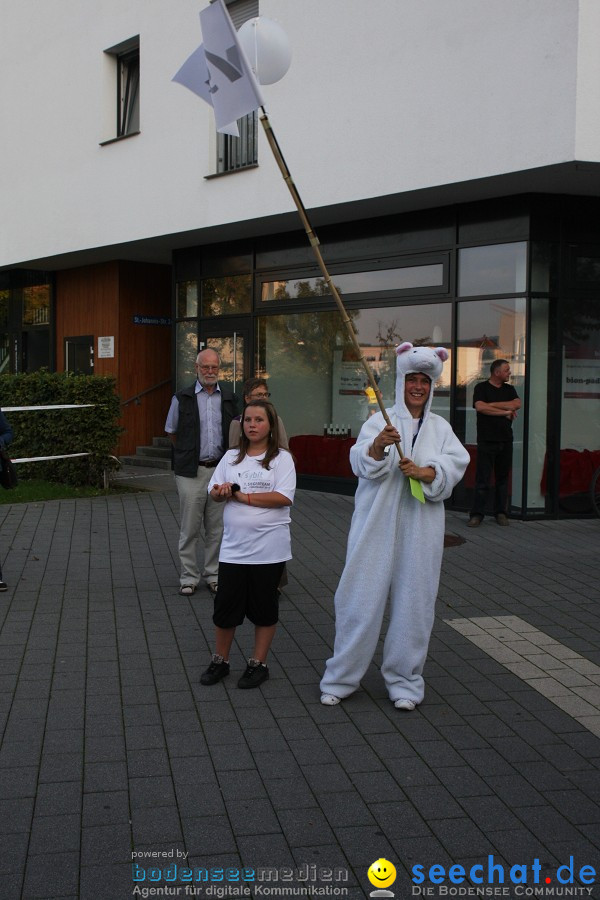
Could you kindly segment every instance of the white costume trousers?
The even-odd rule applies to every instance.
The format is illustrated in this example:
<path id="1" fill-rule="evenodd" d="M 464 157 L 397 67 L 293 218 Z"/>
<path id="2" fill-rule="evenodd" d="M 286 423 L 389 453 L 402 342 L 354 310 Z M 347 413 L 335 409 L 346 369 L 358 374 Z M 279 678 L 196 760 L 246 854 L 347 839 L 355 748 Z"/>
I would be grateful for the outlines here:
<path id="1" fill-rule="evenodd" d="M 359 478 L 344 570 L 335 596 L 336 634 L 333 657 L 328 660 L 321 684 L 321 691 L 343 698 L 357 690 L 375 652 L 388 599 L 390 603 L 390 619 L 384 645 L 381 671 L 391 700 L 408 699 L 420 704 L 424 696 L 423 671 L 433 624 L 443 550 L 445 515 L 443 503 L 464 472 L 470 457 L 445 420 L 432 414 L 423 423 L 411 454 L 417 465 L 435 469 L 434 482 L 422 484 L 426 503 L 420 503 L 411 495 L 409 482 L 400 471 L 394 450 L 383 461 L 374 461 L 367 451 L 385 422 L 380 412 L 366 421 L 351 452 L 352 467 Z M 403 447 L 411 447 L 412 419 L 407 414 L 401 416 L 393 409 L 387 411 L 401 434 Z"/>
<path id="2" fill-rule="evenodd" d="M 208 496 L 207 487 L 215 468 L 198 467 L 196 478 L 175 476 L 180 506 L 180 523 L 179 554 L 181 566 L 180 585 L 198 585 L 201 577 L 208 581 L 217 581 L 218 573 L 218 559 L 223 530 L 223 512 L 224 504 L 215 502 Z M 204 564 L 201 574 L 198 559 L 201 541 L 204 541 Z"/>
<path id="3" fill-rule="evenodd" d="M 393 521 L 388 521 L 383 533 L 377 514 L 377 503 L 368 512 L 357 505 L 350 534 L 347 561 L 335 596 L 336 634 L 333 658 L 329 659 L 321 684 L 321 691 L 343 698 L 357 690 L 376 650 L 388 598 L 390 617 L 383 649 L 382 674 L 391 700 L 403 698 L 420 703 L 424 696 L 423 671 L 433 624 L 443 548 L 444 516 L 443 504 L 421 504 L 411 497 L 407 481 L 399 473 L 396 484 L 386 486 L 390 493 L 401 492 Z"/>

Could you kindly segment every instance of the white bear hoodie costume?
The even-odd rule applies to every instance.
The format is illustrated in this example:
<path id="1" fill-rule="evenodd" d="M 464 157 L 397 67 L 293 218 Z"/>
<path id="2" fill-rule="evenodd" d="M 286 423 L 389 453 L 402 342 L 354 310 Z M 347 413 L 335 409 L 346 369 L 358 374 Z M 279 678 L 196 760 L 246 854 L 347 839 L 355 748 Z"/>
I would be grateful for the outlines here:
<path id="1" fill-rule="evenodd" d="M 336 631 L 334 654 L 327 662 L 321 685 L 322 692 L 343 699 L 356 691 L 373 657 L 379 637 L 388 595 L 390 599 L 390 619 L 384 646 L 381 671 L 391 700 L 406 699 L 421 703 L 424 695 L 423 671 L 432 628 L 442 560 L 445 518 L 444 503 L 463 475 L 469 461 L 469 455 L 444 418 L 430 412 L 435 383 L 449 354 L 444 348 L 413 347 L 409 342 L 397 347 L 396 405 L 386 411 L 400 434 L 403 453 L 421 467 L 431 466 L 436 470 L 432 484 L 421 482 L 426 502 L 422 503 L 411 495 L 409 480 L 400 472 L 398 453 L 393 445 L 382 462 L 368 456 L 369 448 L 386 423 L 380 412 L 366 420 L 350 453 L 351 468 L 359 478 L 344 570 L 335 597 Z M 423 412 L 423 420 L 412 449 L 414 420 L 404 402 L 405 374 L 422 372 L 431 378 L 431 391 Z"/>

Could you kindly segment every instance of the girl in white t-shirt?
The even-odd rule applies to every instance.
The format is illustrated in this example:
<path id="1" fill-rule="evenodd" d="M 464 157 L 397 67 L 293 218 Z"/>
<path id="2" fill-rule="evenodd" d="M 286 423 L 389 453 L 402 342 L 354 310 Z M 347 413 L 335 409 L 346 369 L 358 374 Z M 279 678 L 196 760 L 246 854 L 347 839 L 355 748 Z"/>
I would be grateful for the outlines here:
<path id="1" fill-rule="evenodd" d="M 229 674 L 229 654 L 237 626 L 247 617 L 255 626 L 254 651 L 245 672 L 238 681 L 238 688 L 256 688 L 270 677 L 266 658 L 275 633 L 278 616 L 278 587 L 284 563 L 291 558 L 289 507 L 293 504 L 296 482 L 294 463 L 289 452 L 280 448 L 277 417 L 273 405 L 264 400 L 255 400 L 245 408 L 239 448 L 227 451 L 216 468 L 207 490 L 213 501 L 226 503 L 223 519 L 224 531 L 219 558 L 219 577 L 213 620 L 216 627 L 216 651 L 209 666 L 201 677 L 201 685 L 213 685 Z"/>

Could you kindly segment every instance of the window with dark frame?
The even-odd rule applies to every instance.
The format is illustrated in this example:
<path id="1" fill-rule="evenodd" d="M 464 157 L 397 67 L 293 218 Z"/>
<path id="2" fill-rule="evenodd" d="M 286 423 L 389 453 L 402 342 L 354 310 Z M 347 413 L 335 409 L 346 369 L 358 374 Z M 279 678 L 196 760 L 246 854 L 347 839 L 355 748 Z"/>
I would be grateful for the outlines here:
<path id="1" fill-rule="evenodd" d="M 237 121 L 239 137 L 217 133 L 217 173 L 224 173 L 238 170 L 247 167 L 257 165 L 258 121 L 256 110 Z"/>
<path id="2" fill-rule="evenodd" d="M 258 141 L 258 120 L 257 113 L 253 112 L 237 121 L 239 137 L 217 133 L 217 173 L 222 174 L 257 165 L 258 159 L 257 153 Z M 259 5 L 258 0 L 230 0 L 226 3 L 228 12 L 236 29 L 240 28 L 243 23 L 259 15 Z"/>
<path id="3" fill-rule="evenodd" d="M 105 102 L 110 105 L 109 112 L 110 120 L 107 120 L 105 127 L 110 130 L 106 140 L 100 142 L 102 146 L 132 135 L 138 134 L 140 130 L 140 38 L 137 34 L 103 51 L 110 61 L 107 71 Z"/>
<path id="4" fill-rule="evenodd" d="M 132 49 L 116 56 L 117 67 L 117 138 L 139 132 L 140 119 L 139 108 L 140 56 L 139 44 Z"/>

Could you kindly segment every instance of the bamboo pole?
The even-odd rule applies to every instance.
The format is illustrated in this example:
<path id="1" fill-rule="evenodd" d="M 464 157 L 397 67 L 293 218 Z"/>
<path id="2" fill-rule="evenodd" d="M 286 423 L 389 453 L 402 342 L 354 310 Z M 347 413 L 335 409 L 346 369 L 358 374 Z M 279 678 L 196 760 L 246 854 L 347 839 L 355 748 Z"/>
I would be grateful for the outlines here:
<path id="1" fill-rule="evenodd" d="M 308 215 L 291 175 L 264 107 L 261 107 L 260 119 L 270 147 L 295 204 L 322 274 L 333 297 L 354 348 L 366 374 L 369 384 L 375 395 L 381 412 L 387 425 L 392 424 L 384 404 L 381 392 L 376 381 L 372 370 L 363 354 L 356 336 L 356 331 L 353 323 L 348 315 L 338 290 L 332 280 L 320 250 L 320 242 L 309 220 Z M 401 460 L 404 456 L 399 442 L 394 443 Z"/>

